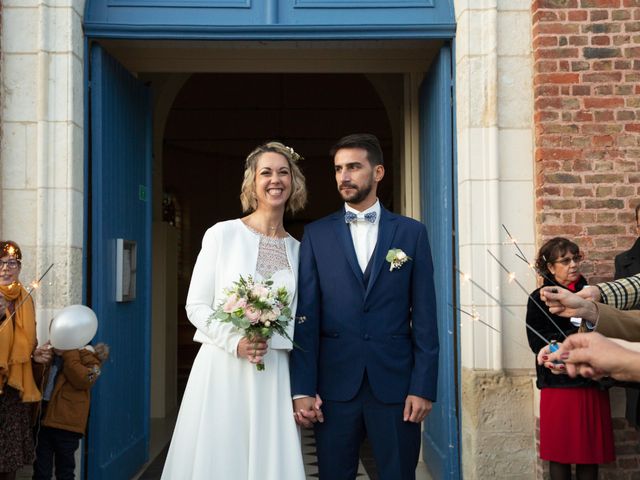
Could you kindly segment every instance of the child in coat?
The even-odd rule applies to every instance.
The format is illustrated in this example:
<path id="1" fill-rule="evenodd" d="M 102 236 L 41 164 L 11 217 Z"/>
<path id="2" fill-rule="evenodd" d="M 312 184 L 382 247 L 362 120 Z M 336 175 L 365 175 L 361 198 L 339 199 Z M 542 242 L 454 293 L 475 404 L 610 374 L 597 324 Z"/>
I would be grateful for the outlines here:
<path id="1" fill-rule="evenodd" d="M 43 397 L 39 428 L 36 440 L 36 458 L 33 468 L 33 480 L 48 480 L 52 478 L 54 463 L 56 480 L 73 480 L 75 476 L 75 452 L 78 448 L 80 440 L 85 433 L 90 404 L 90 390 L 101 373 L 100 367 L 108 357 L 109 350 L 106 344 L 101 343 L 93 347 L 89 345 L 79 349 L 61 351 L 55 350 L 56 355 L 52 364 L 45 376 L 46 380 Z"/>

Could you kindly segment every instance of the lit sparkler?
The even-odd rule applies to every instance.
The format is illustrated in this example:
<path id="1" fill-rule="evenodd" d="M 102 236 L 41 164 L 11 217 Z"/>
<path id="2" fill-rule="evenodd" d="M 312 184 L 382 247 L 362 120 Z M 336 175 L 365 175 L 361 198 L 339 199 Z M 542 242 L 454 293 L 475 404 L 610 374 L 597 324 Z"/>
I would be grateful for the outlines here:
<path id="1" fill-rule="evenodd" d="M 526 294 L 528 298 L 532 298 L 533 302 L 536 306 L 564 337 L 566 339 L 566 335 L 564 332 L 556 323 L 551 317 L 549 313 L 537 302 L 531 296 L 525 288 L 517 279 L 515 276 L 515 273 L 509 271 L 505 265 L 489 250 L 486 250 L 489 254 L 500 266 L 508 275 L 511 283 L 512 281 Z"/>
<path id="2" fill-rule="evenodd" d="M 27 295 L 24 298 L 20 303 L 16 305 L 13 311 L 7 319 L 8 321 L 15 315 L 21 305 L 22 306 L 32 295 L 33 291 L 39 288 L 40 284 L 43 279 L 53 267 L 55 265 L 52 263 L 45 271 L 40 277 L 39 279 L 35 280 L 30 283 L 30 287 L 27 291 Z"/>
<path id="3" fill-rule="evenodd" d="M 519 320 L 521 320 L 521 318 L 515 314 L 512 310 L 502 304 L 499 300 L 483 287 L 475 281 L 470 278 L 472 277 L 466 276 L 467 280 L 469 282 L 492 300 L 501 308 Z M 525 326 L 533 333 L 536 335 L 546 343 L 549 344 L 549 340 L 547 339 L 531 326 L 525 322 Z M 454 267 L 458 273 L 462 276 L 466 275 L 456 267 Z"/>
<path id="4" fill-rule="evenodd" d="M 554 278 L 550 278 L 548 275 L 541 271 L 536 267 L 535 263 L 529 261 L 516 240 L 511 234 L 503 223 L 502 226 L 509 238 L 510 243 L 514 245 L 517 250 L 515 256 L 520 259 L 526 263 L 528 267 L 540 276 L 550 282 L 554 285 L 564 288 L 556 282 Z"/>
<path id="5" fill-rule="evenodd" d="M 477 322 L 502 335 L 502 332 L 498 329 L 486 322 L 482 320 L 480 316 L 474 308 L 473 308 L 471 313 L 459 307 L 457 307 L 449 303 L 449 305 L 457 310 L 462 313 L 470 317 L 472 321 Z M 512 341 L 524 348 L 530 348 L 524 345 L 519 341 L 512 337 L 507 337 Z"/>

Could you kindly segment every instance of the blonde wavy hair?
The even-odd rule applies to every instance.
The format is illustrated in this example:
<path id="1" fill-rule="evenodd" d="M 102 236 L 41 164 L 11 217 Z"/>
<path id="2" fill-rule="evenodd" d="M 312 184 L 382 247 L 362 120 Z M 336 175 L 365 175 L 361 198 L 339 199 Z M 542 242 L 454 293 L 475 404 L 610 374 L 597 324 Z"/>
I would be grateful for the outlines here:
<path id="1" fill-rule="evenodd" d="M 255 183 L 257 164 L 260 157 L 263 153 L 272 152 L 283 155 L 287 160 L 290 168 L 292 180 L 291 190 L 291 194 L 286 204 L 286 210 L 293 213 L 302 209 L 306 205 L 307 199 L 307 193 L 304 175 L 298 165 L 298 161 L 303 158 L 291 148 L 279 142 L 271 141 L 259 146 L 248 155 L 245 162 L 244 178 L 242 184 L 240 198 L 244 212 L 249 212 L 257 209 L 257 199 Z"/>

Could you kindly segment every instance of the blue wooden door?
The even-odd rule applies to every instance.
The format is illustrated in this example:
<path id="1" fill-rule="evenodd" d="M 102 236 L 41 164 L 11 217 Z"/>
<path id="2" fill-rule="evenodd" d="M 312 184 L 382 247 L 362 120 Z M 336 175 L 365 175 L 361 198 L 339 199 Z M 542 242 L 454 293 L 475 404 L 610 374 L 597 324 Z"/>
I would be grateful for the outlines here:
<path id="1" fill-rule="evenodd" d="M 436 291 L 440 348 L 438 390 L 438 398 L 431 413 L 426 420 L 423 438 L 423 452 L 424 458 L 435 479 L 460 479 L 458 416 L 457 402 L 458 356 L 457 346 L 458 330 L 452 305 L 455 304 L 454 293 L 454 256 L 456 252 L 454 229 L 456 223 L 453 199 L 455 172 L 453 140 L 452 84 L 452 53 L 450 45 L 445 44 L 434 61 L 420 89 L 420 139 L 422 206 L 424 221 L 428 229 L 433 256 L 435 282 L 438 287 Z"/>
<path id="2" fill-rule="evenodd" d="M 87 461 L 85 468 L 90 480 L 130 478 L 148 458 L 149 409 L 151 209 L 150 193 L 151 177 L 151 131 L 150 96 L 147 88 L 136 79 L 98 45 L 93 44 L 90 56 L 90 150 L 87 165 L 87 177 L 90 184 L 88 212 L 89 216 L 87 276 L 87 297 L 99 320 L 97 339 L 111 345 L 111 357 L 103 368 L 103 373 L 94 388 L 87 441 Z M 116 303 L 116 242 L 119 238 L 136 242 L 136 257 L 135 300 Z"/>

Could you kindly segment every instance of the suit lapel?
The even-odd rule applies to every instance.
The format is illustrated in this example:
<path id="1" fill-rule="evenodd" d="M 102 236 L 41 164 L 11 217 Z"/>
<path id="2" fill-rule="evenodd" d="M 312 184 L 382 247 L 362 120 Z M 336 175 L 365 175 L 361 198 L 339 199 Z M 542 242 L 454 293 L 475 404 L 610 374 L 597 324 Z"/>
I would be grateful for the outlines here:
<path id="1" fill-rule="evenodd" d="M 344 221 L 344 209 L 334 215 L 334 228 L 342 246 L 346 258 L 358 282 L 364 290 L 365 287 L 362 272 L 358 263 L 352 237 L 349 229 L 349 225 Z"/>
<path id="2" fill-rule="evenodd" d="M 371 277 L 368 283 L 365 298 L 371 290 L 382 268 L 386 261 L 386 256 L 393 240 L 397 226 L 396 217 L 381 206 L 381 211 L 377 243 L 374 252 L 373 263 L 371 269 Z"/>

